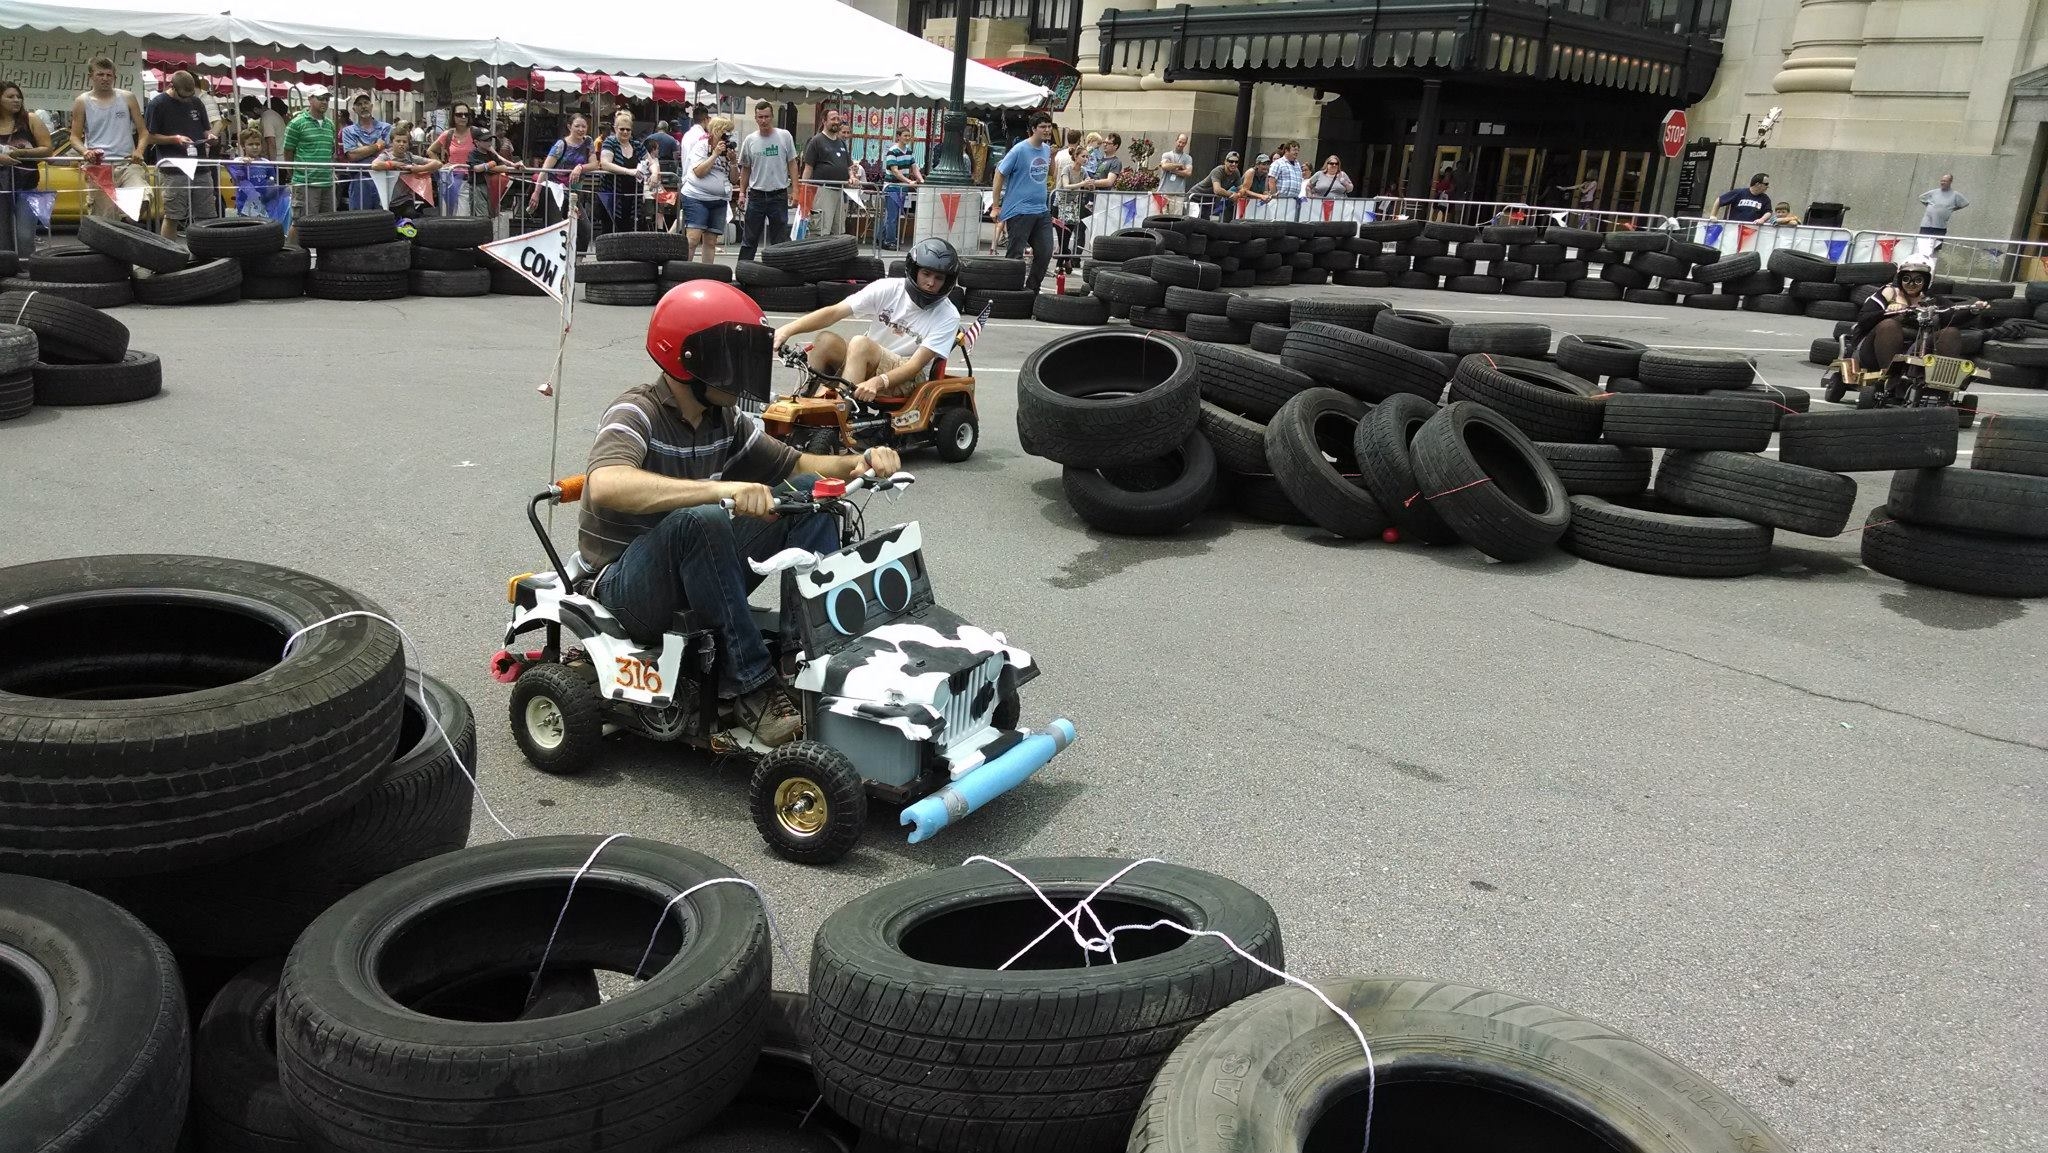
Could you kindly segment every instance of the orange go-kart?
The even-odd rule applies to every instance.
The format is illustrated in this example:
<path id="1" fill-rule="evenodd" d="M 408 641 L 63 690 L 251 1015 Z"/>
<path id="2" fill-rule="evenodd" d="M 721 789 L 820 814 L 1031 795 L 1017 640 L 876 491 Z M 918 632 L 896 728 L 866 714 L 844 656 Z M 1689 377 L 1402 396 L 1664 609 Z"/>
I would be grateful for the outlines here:
<path id="1" fill-rule="evenodd" d="M 871 447 L 889 447 L 901 451 L 931 446 L 942 461 L 966 461 L 978 447 L 979 427 L 972 363 L 963 344 L 955 343 L 967 375 L 946 375 L 947 360 L 939 360 L 932 375 L 907 395 L 864 402 L 854 395 L 854 382 L 814 369 L 808 362 L 809 346 L 786 345 L 781 354 L 784 363 L 800 372 L 801 382 L 794 394 L 769 402 L 759 417 L 770 434 L 800 450 L 821 455 L 843 452 L 857 453 Z"/>

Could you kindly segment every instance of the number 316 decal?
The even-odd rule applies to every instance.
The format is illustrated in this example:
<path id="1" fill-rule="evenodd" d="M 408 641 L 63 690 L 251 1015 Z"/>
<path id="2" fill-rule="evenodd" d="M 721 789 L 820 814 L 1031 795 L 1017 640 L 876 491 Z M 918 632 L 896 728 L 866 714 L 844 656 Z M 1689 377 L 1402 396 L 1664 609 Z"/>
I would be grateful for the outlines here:
<path id="1" fill-rule="evenodd" d="M 634 658 L 615 657 L 617 668 L 615 684 L 621 687 L 659 694 L 663 687 L 662 678 L 654 665 Z"/>

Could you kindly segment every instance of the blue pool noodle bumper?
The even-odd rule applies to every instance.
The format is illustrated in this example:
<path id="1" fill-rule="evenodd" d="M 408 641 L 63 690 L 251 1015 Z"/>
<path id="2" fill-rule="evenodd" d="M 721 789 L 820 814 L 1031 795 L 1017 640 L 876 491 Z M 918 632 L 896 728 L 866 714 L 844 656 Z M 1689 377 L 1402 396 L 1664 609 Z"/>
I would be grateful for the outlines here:
<path id="1" fill-rule="evenodd" d="M 1077 738 L 1073 722 L 1058 717 L 995 759 L 978 766 L 936 792 L 902 810 L 899 824 L 914 827 L 907 840 L 914 844 L 928 839 L 949 825 L 971 813 L 998 796 L 1014 788 L 1043 767 Z"/>

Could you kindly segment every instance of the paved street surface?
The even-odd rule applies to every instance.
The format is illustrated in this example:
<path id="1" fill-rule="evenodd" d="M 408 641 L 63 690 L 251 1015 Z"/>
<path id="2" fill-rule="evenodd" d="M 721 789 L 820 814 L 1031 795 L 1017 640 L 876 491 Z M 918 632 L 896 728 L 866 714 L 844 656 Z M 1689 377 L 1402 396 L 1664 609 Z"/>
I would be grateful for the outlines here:
<path id="1" fill-rule="evenodd" d="M 1021 454 L 1014 433 L 1014 381 L 1025 353 L 1066 329 L 996 321 L 978 353 L 985 442 L 970 463 L 913 459 L 921 483 L 871 520 L 921 519 L 940 602 L 1033 651 L 1048 673 L 1025 691 L 1026 720 L 1071 716 L 1081 740 L 1037 779 L 923 846 L 908 847 L 883 813 L 841 867 L 806 870 L 769 856 L 744 813 L 745 770 L 627 738 L 587 777 L 548 779 L 528 768 L 508 736 L 505 688 L 484 672 L 506 619 L 505 578 L 545 565 L 522 510 L 548 474 L 551 405 L 535 393 L 554 343 L 546 301 L 496 297 L 364 305 L 298 301 L 116 313 L 167 364 L 164 396 L 125 408 L 46 410 L 0 428 L 9 499 L 0 517 L 0 556 L 10 562 L 81 553 L 171 551 L 232 555 L 298 566 L 360 588 L 406 623 L 429 667 L 468 695 L 479 716 L 482 785 L 506 822 L 523 833 L 628 831 L 704 849 L 766 887 L 800 960 L 821 917 L 857 892 L 974 854 L 1156 856 L 1225 873 L 1264 892 L 1282 914 L 1290 968 L 1305 975 L 1417 974 L 1499 987 L 1562 1004 L 1627 1030 L 1723 1085 L 1803 1150 L 2036 1150 L 2048 1121 L 2042 1098 L 2042 771 L 2048 767 L 2048 607 L 1912 588 L 1859 567 L 1855 535 L 1825 541 L 1782 533 L 1769 573 L 1728 583 L 1655 578 L 1556 556 L 1508 567 L 1466 550 L 1355 543 L 1220 516 L 1170 540 L 1116 539 L 1084 530 L 1061 501 L 1057 466 Z M 1657 346 L 1752 350 L 1766 381 L 1813 387 L 1806 346 L 1832 326 L 1803 318 L 1392 290 L 1369 293 L 1464 320 L 1539 319 L 1561 332 L 1628 336 Z M 580 471 L 598 415 L 616 393 L 653 372 L 641 345 L 646 308 L 579 307 L 560 417 L 560 475 Z M 2048 394 L 1989 390 L 1985 410 L 2048 414 Z M 1882 498 L 1887 477 L 1866 476 L 1856 519 Z M 801 989 L 805 976 L 778 961 L 777 985 Z M 574 514 L 556 517 L 557 539 L 573 541 Z"/>

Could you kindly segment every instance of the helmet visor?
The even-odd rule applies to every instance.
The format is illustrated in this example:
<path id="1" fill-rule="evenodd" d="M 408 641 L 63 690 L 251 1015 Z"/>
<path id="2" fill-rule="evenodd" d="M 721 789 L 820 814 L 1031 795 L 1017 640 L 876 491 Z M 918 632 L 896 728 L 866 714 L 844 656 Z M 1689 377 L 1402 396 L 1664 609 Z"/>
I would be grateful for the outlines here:
<path id="1" fill-rule="evenodd" d="M 737 397 L 765 402 L 769 399 L 774 331 L 763 325 L 738 322 L 725 322 L 702 329 L 685 339 L 682 349 L 684 366 L 693 378 L 701 381 L 709 388 L 729 393 Z"/>

